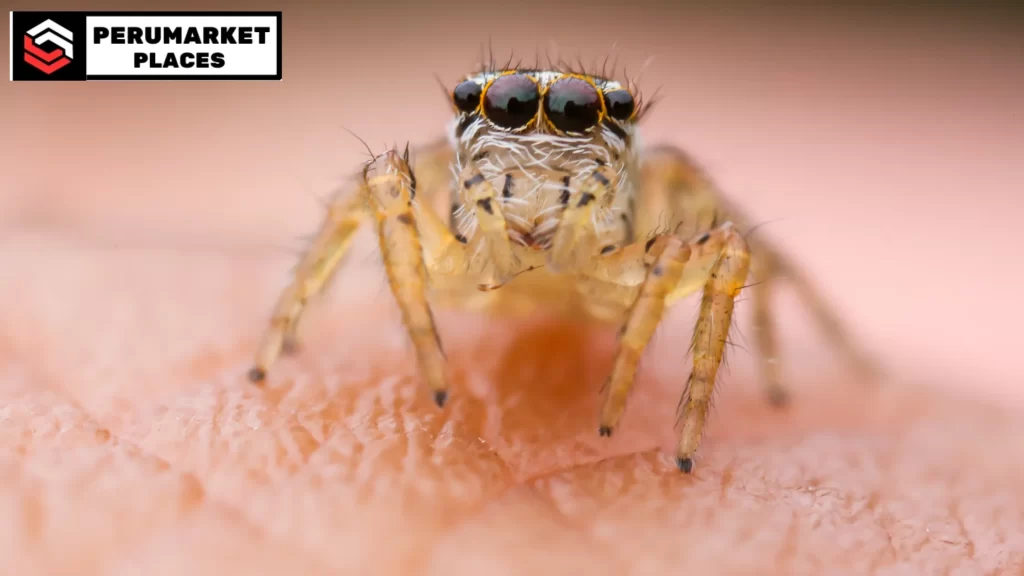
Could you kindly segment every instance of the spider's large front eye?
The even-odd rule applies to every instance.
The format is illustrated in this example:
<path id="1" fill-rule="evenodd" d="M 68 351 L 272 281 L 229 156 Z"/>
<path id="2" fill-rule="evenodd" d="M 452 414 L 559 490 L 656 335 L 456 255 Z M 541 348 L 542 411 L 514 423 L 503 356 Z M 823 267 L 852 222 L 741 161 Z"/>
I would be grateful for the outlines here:
<path id="1" fill-rule="evenodd" d="M 526 126 L 537 114 L 540 96 L 537 84 L 532 78 L 519 74 L 509 74 L 497 78 L 489 86 L 484 96 L 483 109 L 487 118 L 496 125 L 508 129 L 516 129 Z"/>
<path id="2" fill-rule="evenodd" d="M 549 87 L 544 100 L 544 111 L 546 116 L 557 129 L 568 133 L 582 133 L 596 125 L 600 118 L 602 107 L 600 97 L 593 85 L 583 79 L 571 77 L 556 81 Z"/>
<path id="3" fill-rule="evenodd" d="M 465 113 L 469 113 L 475 111 L 479 104 L 482 91 L 481 85 L 471 80 L 466 80 L 455 87 L 452 98 L 454 103 L 458 110 Z"/>
<path id="4" fill-rule="evenodd" d="M 633 97 L 628 90 L 615 90 L 604 94 L 605 103 L 609 116 L 617 120 L 624 121 L 629 119 L 633 114 L 635 107 L 635 102 Z"/>

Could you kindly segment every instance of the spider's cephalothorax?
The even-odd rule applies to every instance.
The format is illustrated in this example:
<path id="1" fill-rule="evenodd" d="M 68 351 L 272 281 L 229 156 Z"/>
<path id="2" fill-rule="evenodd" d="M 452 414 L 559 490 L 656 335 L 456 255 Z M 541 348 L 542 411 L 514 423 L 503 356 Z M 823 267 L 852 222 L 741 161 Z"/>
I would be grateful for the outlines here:
<path id="1" fill-rule="evenodd" d="M 492 285 L 504 283 L 521 270 L 539 265 L 542 261 L 518 248 L 549 251 L 542 263 L 560 271 L 574 266 L 570 248 L 586 241 L 573 232 L 585 232 L 591 240 L 620 245 L 631 240 L 635 169 L 635 125 L 641 109 L 636 94 L 619 82 L 585 74 L 545 70 L 505 70 L 469 75 L 451 91 L 456 115 L 450 127 L 449 139 L 455 154 L 451 168 L 458 187 L 452 207 L 451 226 L 463 239 L 484 244 L 488 241 L 481 229 L 481 218 L 489 219 L 488 209 L 500 211 L 513 253 L 508 268 L 495 267 Z M 566 213 L 589 226 L 578 230 Z M 564 234 L 555 239 L 560 227 Z"/>
<path id="2" fill-rule="evenodd" d="M 689 351 L 691 369 L 680 404 L 682 429 L 676 455 L 678 469 L 689 473 L 703 434 L 714 385 L 729 336 L 736 299 L 741 290 L 751 289 L 758 354 L 772 400 L 783 401 L 770 296 L 782 277 L 793 283 L 827 334 L 863 371 L 872 369 L 867 357 L 850 342 L 839 320 L 786 256 L 762 240 L 748 242 L 749 227 L 706 175 L 678 148 L 640 150 L 635 140 L 635 126 L 645 109 L 635 91 L 613 80 L 572 72 L 512 69 L 468 75 L 448 93 L 456 113 L 448 139 L 421 150 L 416 161 L 393 149 L 371 159 L 349 187 L 337 195 L 313 244 L 296 269 L 294 280 L 280 297 L 249 376 L 258 383 L 294 335 L 307 302 L 327 285 L 360 225 L 372 215 L 389 283 L 415 348 L 420 371 L 438 406 L 444 406 L 449 394 L 446 360 L 430 306 L 445 303 L 478 308 L 523 310 L 546 306 L 612 323 L 619 328 L 619 346 L 598 419 L 599 434 L 610 436 L 623 413 L 642 353 L 670 304 L 697 291 L 703 295 L 692 340 L 679 345 L 681 361 Z"/>

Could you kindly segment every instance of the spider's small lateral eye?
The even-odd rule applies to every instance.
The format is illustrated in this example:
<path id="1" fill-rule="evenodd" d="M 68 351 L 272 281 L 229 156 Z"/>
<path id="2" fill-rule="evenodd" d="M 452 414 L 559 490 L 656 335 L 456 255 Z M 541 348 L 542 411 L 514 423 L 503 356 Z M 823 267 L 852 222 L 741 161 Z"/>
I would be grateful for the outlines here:
<path id="1" fill-rule="evenodd" d="M 491 122 L 500 127 L 508 129 L 517 129 L 525 126 L 536 117 L 540 98 L 538 87 L 535 81 L 526 75 L 518 74 L 508 74 L 497 78 L 490 84 L 484 96 L 483 109 L 486 116 Z"/>
<path id="2" fill-rule="evenodd" d="M 458 110 L 465 113 L 473 112 L 478 107 L 482 91 L 482 87 L 478 83 L 471 80 L 466 80 L 457 85 L 454 90 L 452 95 L 453 101 Z"/>
<path id="3" fill-rule="evenodd" d="M 624 121 L 629 119 L 633 114 L 635 107 L 635 102 L 633 96 L 626 90 L 616 90 L 604 94 L 605 104 L 609 116 L 617 120 Z"/>
<path id="4" fill-rule="evenodd" d="M 592 84 L 582 79 L 573 77 L 559 79 L 551 85 L 546 93 L 544 101 L 544 111 L 546 116 L 558 130 L 569 133 L 581 133 L 595 126 L 600 118 L 602 107 L 599 94 Z"/>

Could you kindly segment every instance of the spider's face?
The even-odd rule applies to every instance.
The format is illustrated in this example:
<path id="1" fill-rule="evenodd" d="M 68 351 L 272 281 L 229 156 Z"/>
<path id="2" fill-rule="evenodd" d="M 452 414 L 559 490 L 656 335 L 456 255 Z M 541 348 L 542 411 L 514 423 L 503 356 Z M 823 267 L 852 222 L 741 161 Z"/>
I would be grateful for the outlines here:
<path id="1" fill-rule="evenodd" d="M 464 183 L 478 177 L 490 184 L 513 243 L 540 249 L 549 247 L 565 206 L 583 193 L 581 187 L 599 169 L 610 187 L 592 221 L 596 231 L 621 224 L 621 211 L 627 210 L 634 188 L 631 167 L 635 165 L 634 129 L 644 109 L 632 91 L 618 82 L 590 75 L 558 71 L 512 70 L 477 73 L 465 78 L 452 90 L 451 97 L 456 113 L 449 138 L 457 155 L 452 166 L 453 184 L 462 196 L 461 203 L 476 206 Z M 476 229 L 476 209 L 459 209 L 452 215 L 460 235 L 473 239 Z"/>
<path id="2" fill-rule="evenodd" d="M 629 149 L 640 106 L 631 91 L 619 82 L 585 74 L 540 70 L 505 70 L 469 75 L 453 89 L 451 96 L 457 115 L 453 135 L 457 148 L 473 157 L 500 147 L 511 152 L 518 145 L 525 146 L 554 165 L 546 167 L 559 169 L 559 159 L 551 156 L 561 150 L 586 151 L 585 155 L 612 164 Z"/>

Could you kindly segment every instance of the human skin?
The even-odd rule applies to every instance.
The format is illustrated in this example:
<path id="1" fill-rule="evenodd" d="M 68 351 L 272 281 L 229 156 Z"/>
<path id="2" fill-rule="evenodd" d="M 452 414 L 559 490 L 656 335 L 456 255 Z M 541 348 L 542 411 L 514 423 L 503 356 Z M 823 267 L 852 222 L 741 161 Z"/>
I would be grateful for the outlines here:
<path id="1" fill-rule="evenodd" d="M 438 319 L 453 376 L 450 403 L 438 410 L 418 380 L 411 350 L 366 231 L 332 290 L 306 317 L 299 352 L 275 366 L 263 390 L 245 380 L 251 355 L 295 255 L 274 247 L 313 230 L 323 208 L 312 200 L 360 162 L 360 145 L 338 127 L 345 126 L 371 142 L 429 141 L 442 129 L 446 110 L 430 75 L 452 81 L 472 60 L 463 35 L 441 34 L 418 54 L 381 52 L 342 63 L 324 56 L 381 40 L 367 31 L 382 18 L 308 9 L 287 22 L 286 81 L 279 84 L 111 84 L 52 87 L 13 85 L 0 96 L 11 135 L 0 175 L 0 221 L 9 226 L 0 246 L 0 557 L 6 573 L 214 574 L 321 573 L 555 573 L 621 574 L 1020 573 L 1024 568 L 1024 401 L 1013 330 L 1020 325 L 1015 301 L 986 305 L 1021 286 L 1011 250 L 1024 240 L 1013 224 L 1022 182 L 1021 114 L 1020 52 L 1005 30 L 934 24 L 935 31 L 912 29 L 895 15 L 874 35 L 835 23 L 779 18 L 685 14 L 685 39 L 650 14 L 617 14 L 620 44 L 645 45 L 660 58 L 644 73 L 663 93 L 646 138 L 684 145 L 810 272 L 887 371 L 875 383 L 857 379 L 817 337 L 800 306 L 785 294 L 778 310 L 793 405 L 780 413 L 760 394 L 745 303 L 693 475 L 683 476 L 673 465 L 675 407 L 688 371 L 683 355 L 692 325 L 692 301 L 681 302 L 654 338 L 620 427 L 611 439 L 597 436 L 598 391 L 610 368 L 615 330 L 547 316 L 510 320 L 439 310 Z M 522 32 L 522 12 L 505 25 L 524 34 L 523 45 L 560 36 L 555 25 Z M 385 20 L 402 39 L 422 28 L 423 13 Z M 52 164 L 53 135 L 75 150 Z M 609 46 L 571 36 L 564 42 L 603 53 Z M 436 25 L 463 32 L 468 26 L 455 14 Z M 345 35 L 309 24 L 335 17 Z"/>

